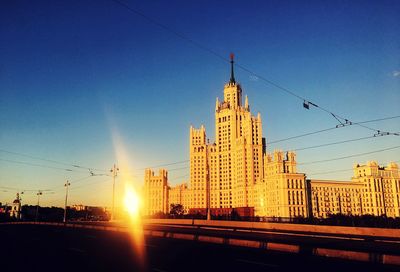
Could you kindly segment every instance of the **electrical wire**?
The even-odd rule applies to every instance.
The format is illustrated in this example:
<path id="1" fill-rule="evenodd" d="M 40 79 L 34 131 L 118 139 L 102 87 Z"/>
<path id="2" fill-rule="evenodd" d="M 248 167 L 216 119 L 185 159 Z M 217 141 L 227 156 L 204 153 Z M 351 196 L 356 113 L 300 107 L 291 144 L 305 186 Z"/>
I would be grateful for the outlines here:
<path id="1" fill-rule="evenodd" d="M 312 175 L 321 175 L 334 173 L 343 172 L 352 171 L 355 169 L 353 168 L 346 168 L 346 169 L 330 170 L 332 171 L 319 172 L 307 174 L 307 175 L 311 176 Z M 382 165 L 386 165 L 389 163 L 382 163 L 384 164 L 379 164 Z M 397 163 L 400 161 L 394 161 L 393 162 Z"/>
<path id="2" fill-rule="evenodd" d="M 64 168 L 56 167 L 47 165 L 31 163 L 30 162 L 20 161 L 5 159 L 0 158 L 0 161 L 10 162 L 11 163 L 27 165 L 37 167 L 47 168 L 50 169 L 61 170 L 70 172 L 74 172 L 85 173 L 81 171 L 72 170 L 74 169 Z"/>
<path id="3" fill-rule="evenodd" d="M 186 163 L 190 161 L 191 160 L 182 160 L 184 161 L 179 161 L 175 162 L 162 164 L 150 166 L 143 168 L 135 169 L 135 171 L 145 170 L 149 168 L 156 168 L 160 167 L 169 166 L 173 165 Z"/>
<path id="4" fill-rule="evenodd" d="M 103 180 L 94 182 L 80 185 L 81 186 L 73 187 L 72 188 L 72 184 L 70 189 L 69 189 L 70 191 L 78 189 L 84 187 L 91 185 L 102 183 L 107 182 L 105 181 L 110 181 L 109 179 L 105 179 Z"/>
<path id="5" fill-rule="evenodd" d="M 357 125 L 366 129 L 373 131 L 378 134 L 382 133 L 388 133 L 392 135 L 400 136 L 400 134 L 389 132 L 383 131 L 378 129 L 372 128 L 361 123 L 354 122 L 338 114 L 336 114 L 324 107 L 318 105 L 312 102 L 308 99 L 304 97 L 299 95 L 293 91 L 262 76 L 248 68 L 243 65 L 236 63 L 236 66 L 250 74 L 250 75 L 258 77 L 262 81 L 277 88 L 278 89 L 302 101 L 303 101 L 303 107 L 309 109 L 309 105 L 313 106 L 327 113 L 335 118 L 339 122 L 339 126 L 344 126 L 349 124 L 353 125 Z M 152 24 L 157 26 L 163 29 L 177 37 L 190 43 L 200 49 L 209 53 L 213 55 L 219 59 L 225 62 L 230 62 L 230 60 L 208 47 L 190 38 L 186 35 L 177 31 L 145 14 L 139 10 L 135 9 L 121 1 L 117 0 L 110 0 L 131 12 L 143 18 Z"/>
<path id="6" fill-rule="evenodd" d="M 25 157 L 37 160 L 45 161 L 61 165 L 70 166 L 74 167 L 75 168 L 87 169 L 89 170 L 101 171 L 103 172 L 108 170 L 94 168 L 83 166 L 75 164 L 66 163 L 66 162 L 57 161 L 52 159 L 48 159 L 40 157 L 30 155 L 22 153 L 11 151 L 3 149 L 0 149 L 0 152 L 6 153 L 19 156 Z"/>
<path id="7" fill-rule="evenodd" d="M 184 174 L 186 175 L 182 175 L 177 177 L 173 177 L 172 179 L 179 179 L 184 178 L 189 176 L 191 174 Z"/>
<path id="8" fill-rule="evenodd" d="M 350 126 L 354 123 L 350 124 L 349 124 L 342 126 L 337 126 L 320 130 L 315 131 L 302 134 L 285 138 L 268 142 L 267 141 L 267 145 L 290 140 L 303 137 L 312 135 L 324 132 L 341 128 L 349 126 Z M 377 119 L 369 120 L 365 121 L 357 122 L 358 124 L 362 124 L 366 123 L 375 122 L 393 119 L 400 118 L 400 116 L 390 116 L 392 117 L 388 117 Z M 375 136 L 386 136 L 382 134 L 378 135 Z M 398 134 L 398 132 L 393 133 L 396 134 Z"/>
<path id="9" fill-rule="evenodd" d="M 4 186 L 0 186 L 0 188 L 10 190 L 19 191 L 23 191 L 19 188 L 11 187 Z"/>
<path id="10" fill-rule="evenodd" d="M 91 177 L 93 177 L 93 175 L 88 175 L 90 176 L 87 176 L 73 180 L 68 180 L 68 182 L 75 184 L 86 180 L 87 179 Z M 52 190 L 62 190 L 60 189 L 65 188 L 65 185 L 58 185 L 60 186 L 53 187 Z"/>
<path id="11" fill-rule="evenodd" d="M 310 146 L 301 148 L 293 149 L 293 151 L 301 151 L 311 149 L 319 148 L 329 146 L 346 143 L 352 142 L 359 141 L 367 139 L 375 138 L 377 136 L 367 136 L 369 137 L 364 137 L 352 139 L 335 142 L 322 144 L 318 145 Z"/>
<path id="12" fill-rule="evenodd" d="M 327 131 L 333 130 L 339 128 L 337 127 L 332 127 L 330 128 L 324 129 L 312 132 L 302 134 L 285 138 L 277 140 L 271 141 L 272 142 L 267 142 L 267 145 L 285 141 L 290 140 L 307 136 L 320 133 Z"/>
<path id="13" fill-rule="evenodd" d="M 77 168 L 88 169 L 93 176 L 108 175 L 106 174 L 95 174 L 90 170 L 101 171 L 107 171 L 107 170 L 75 165 L 53 160 L 16 152 L 3 149 L 0 149 L 0 152 L 7 153 L 20 156 L 28 157 L 28 158 L 41 160 L 75 167 Z M 303 137 L 312 135 L 336 129 L 341 128 L 346 126 L 335 126 L 335 127 L 328 128 L 285 138 L 273 141 L 267 142 L 268 145 Z M 293 149 L 293 151 L 298 151 L 322 147 L 332 145 L 362 140 L 379 136 L 386 136 L 392 134 L 384 134 L 382 133 L 377 135 L 366 137 L 348 140 L 338 142 L 330 143 L 307 147 L 303 148 Z M 32 163 L 28 162 L 5 159 L 0 158 L 0 160 L 8 162 L 46 168 L 66 171 L 73 172 L 71 171 L 78 172 L 78 171 L 68 168 L 63 168 L 46 165 Z M 139 171 L 144 170 L 148 168 L 155 168 L 174 165 L 186 163 L 191 160 L 183 160 L 181 161 L 173 162 L 169 163 L 161 164 L 136 169 L 133 171 Z M 400 118 L 400 115 L 394 116 L 376 119 L 358 122 L 356 123 L 360 124 L 383 121 L 393 119 Z M 190 167 L 184 167 L 182 168 L 172 169 L 168 171 L 186 169 Z M 393 134 L 399 134 L 397 132 Z M 79 171 L 81 173 L 85 172 Z M 352 124 L 348 124 L 347 126 Z"/>
<path id="14" fill-rule="evenodd" d="M 322 175 L 335 173 L 342 172 L 353 171 L 353 169 L 352 168 L 348 168 L 346 169 L 341 169 L 329 171 L 321 172 L 307 174 L 307 176 L 316 175 Z"/>
<path id="15" fill-rule="evenodd" d="M 97 171 L 105 172 L 109 170 L 107 170 L 90 167 L 83 166 L 72 164 L 62 162 L 35 156 L 27 154 L 20 153 L 8 150 L 2 149 L 0 149 L 0 152 L 6 153 L 14 155 L 21 156 L 33 159 L 45 161 L 54 163 L 62 165 L 71 166 L 77 168 L 85 169 L 89 170 L 92 176 L 104 176 L 108 174 L 96 174 L 92 172 L 92 170 Z M 70 171 L 78 172 L 73 169 L 67 168 L 54 167 L 54 166 L 38 164 L 28 162 L 5 159 L 1 159 L 0 157 L 0 161 L 1 160 L 14 163 L 24 164 L 32 166 L 43 167 L 53 169 L 68 171 Z M 135 171 L 146 170 L 144 169 L 150 168 L 154 168 L 174 165 L 181 164 L 189 162 L 189 160 L 182 160 L 184 161 L 179 161 L 168 163 L 161 164 L 150 166 L 143 168 L 135 169 Z M 179 168 L 175 169 L 171 169 L 172 171 L 174 170 L 185 169 L 183 168 Z M 83 173 L 85 172 L 80 172 Z"/>
<path id="16" fill-rule="evenodd" d="M 308 162 L 302 163 L 298 163 L 298 165 L 306 165 L 320 163 L 328 162 L 333 161 L 339 160 L 356 157 L 366 155 L 383 152 L 400 148 L 400 146 L 393 146 L 395 147 L 391 147 L 383 149 L 373 151 L 362 153 L 356 154 L 340 157 L 330 159 L 320 160 Z"/>

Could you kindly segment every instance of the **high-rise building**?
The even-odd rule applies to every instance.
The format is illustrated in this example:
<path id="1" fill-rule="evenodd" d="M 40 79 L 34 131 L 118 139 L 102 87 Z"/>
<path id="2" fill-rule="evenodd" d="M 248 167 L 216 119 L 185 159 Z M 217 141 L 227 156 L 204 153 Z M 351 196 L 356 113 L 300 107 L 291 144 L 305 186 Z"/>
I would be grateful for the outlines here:
<path id="1" fill-rule="evenodd" d="M 208 161 L 209 153 L 211 146 L 207 144 L 206 133 L 204 126 L 201 126 L 200 129 L 196 129 L 190 126 L 190 185 L 192 192 L 192 200 L 190 208 L 207 208 L 207 187 L 209 166 Z"/>
<path id="2" fill-rule="evenodd" d="M 274 152 L 274 158 L 266 154 L 265 140 L 262 136 L 262 123 L 260 113 L 253 115 L 250 110 L 250 104 L 247 96 L 245 96 L 243 105 L 243 93 L 241 85 L 235 80 L 233 55 L 231 55 L 231 70 L 229 82 L 224 85 L 223 100 L 216 99 L 215 110 L 215 142 L 211 143 L 207 140 L 206 130 L 203 125 L 198 129 L 190 126 L 190 181 L 189 188 L 182 190 L 175 187 L 169 190 L 171 196 L 174 200 L 180 197 L 186 211 L 196 213 L 205 211 L 209 207 L 214 214 L 230 213 L 233 209 L 237 209 L 248 215 L 293 217 L 298 216 L 307 216 L 307 203 L 305 187 L 305 175 L 296 173 L 295 153 L 291 152 L 284 156 L 283 152 Z M 276 204 L 273 200 L 277 200 Z"/>
<path id="3" fill-rule="evenodd" d="M 208 143 L 204 126 L 199 129 L 190 128 L 190 183 L 194 200 L 192 208 L 206 208 L 209 200 L 210 207 L 216 209 L 246 207 L 253 207 L 253 187 L 256 181 L 263 179 L 263 154 L 264 150 L 262 136 L 262 126 L 260 113 L 255 117 L 251 114 L 247 95 L 243 106 L 242 95 L 242 87 L 235 81 L 232 54 L 231 59 L 231 76 L 229 81 L 224 87 L 222 102 L 217 97 L 215 108 L 215 143 Z M 207 194 L 208 185 L 210 194 Z"/>
<path id="4" fill-rule="evenodd" d="M 212 214 L 218 215 L 230 213 L 235 209 L 246 215 L 289 218 L 315 216 L 313 217 L 326 217 L 332 214 L 359 215 L 367 214 L 400 217 L 400 187 L 399 168 L 397 164 L 391 163 L 386 167 L 381 167 L 375 162 L 355 166 L 352 181 L 313 180 L 306 181 L 306 174 L 297 172 L 296 154 L 292 152 L 275 151 L 271 154 L 266 153 L 265 138 L 262 138 L 262 123 L 260 114 L 252 115 L 247 95 L 244 102 L 241 85 L 237 83 L 234 74 L 234 62 L 231 54 L 231 74 L 229 82 L 224 85 L 223 100 L 216 99 L 215 110 L 215 142 L 209 143 L 204 125 L 197 129 L 190 126 L 190 185 L 179 185 L 169 189 L 166 170 L 160 170 L 160 176 L 155 176 L 149 168 L 145 173 L 145 195 L 147 206 L 147 214 L 154 214 L 158 212 L 168 213 L 170 204 L 183 204 L 185 212 L 204 213 L 209 207 Z"/>

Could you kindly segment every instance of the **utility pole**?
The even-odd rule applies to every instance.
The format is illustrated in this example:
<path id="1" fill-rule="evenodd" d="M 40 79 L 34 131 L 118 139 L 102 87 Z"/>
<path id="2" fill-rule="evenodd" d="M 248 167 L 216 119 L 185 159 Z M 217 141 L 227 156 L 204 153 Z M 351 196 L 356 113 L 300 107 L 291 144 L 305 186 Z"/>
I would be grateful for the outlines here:
<path id="1" fill-rule="evenodd" d="M 18 192 L 17 194 L 17 198 L 19 205 L 18 203 L 19 207 L 18 205 L 17 218 L 19 220 L 21 220 L 22 205 L 21 200 L 22 202 L 21 194 L 24 194 L 23 190 L 22 192 Z"/>
<path id="2" fill-rule="evenodd" d="M 208 153 L 209 139 L 206 145 L 206 196 L 207 214 L 207 220 L 211 220 L 211 211 L 210 194 L 211 196 L 210 189 L 210 169 L 209 160 L 208 156 L 210 155 Z"/>
<path id="3" fill-rule="evenodd" d="M 63 222 L 66 223 L 67 209 L 68 193 L 68 189 L 70 185 L 71 185 L 69 181 L 67 180 L 65 184 L 64 185 L 66 188 L 65 206 L 64 207 L 64 215 Z"/>
<path id="4" fill-rule="evenodd" d="M 112 222 L 115 218 L 115 179 L 119 170 L 115 164 L 114 164 L 112 169 L 110 171 L 112 174 L 113 179 L 113 183 L 112 200 L 112 209 L 111 220 Z"/>
<path id="5" fill-rule="evenodd" d="M 35 220 L 37 223 L 38 219 L 39 209 L 40 199 L 40 195 L 41 195 L 43 194 L 41 190 L 40 189 L 37 193 L 38 198 L 37 205 Z"/>

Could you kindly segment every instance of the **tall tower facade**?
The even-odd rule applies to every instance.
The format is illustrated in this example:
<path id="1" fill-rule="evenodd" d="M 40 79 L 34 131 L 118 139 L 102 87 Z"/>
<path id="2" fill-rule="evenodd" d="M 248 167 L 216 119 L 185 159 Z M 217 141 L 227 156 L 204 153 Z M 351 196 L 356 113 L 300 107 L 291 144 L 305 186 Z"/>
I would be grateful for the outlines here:
<path id="1" fill-rule="evenodd" d="M 252 191 L 255 183 L 263 177 L 263 154 L 262 125 L 260 113 L 256 117 L 251 114 L 247 96 L 243 106 L 242 89 L 234 77 L 233 56 L 231 56 L 231 76 L 229 81 L 224 87 L 222 102 L 217 97 L 215 108 L 215 143 L 211 144 L 207 143 L 205 130 L 203 126 L 199 129 L 190 128 L 190 165 L 191 187 L 194 199 L 193 208 L 207 208 L 207 196 L 209 199 L 211 208 L 226 208 L 253 207 Z M 207 192 L 207 186 L 209 186 L 209 196 Z"/>
<path id="2" fill-rule="evenodd" d="M 206 137 L 206 132 L 204 126 L 201 126 L 200 129 L 196 129 L 191 126 L 190 129 L 190 182 L 192 193 L 192 199 L 190 208 L 207 208 L 207 184 L 208 178 L 207 174 L 208 164 L 208 157 Z"/>

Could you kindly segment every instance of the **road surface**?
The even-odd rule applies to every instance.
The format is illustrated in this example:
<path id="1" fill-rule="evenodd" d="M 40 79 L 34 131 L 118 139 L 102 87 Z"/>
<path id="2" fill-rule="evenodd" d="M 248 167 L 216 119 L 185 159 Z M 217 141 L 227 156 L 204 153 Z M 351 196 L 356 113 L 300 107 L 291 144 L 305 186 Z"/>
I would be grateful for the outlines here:
<path id="1" fill-rule="evenodd" d="M 66 228 L 57 226 L 31 225 L 0 225 L 0 258 L 1 262 L 0 271 L 126 271 L 204 271 L 208 272 L 213 271 L 321 271 L 364 271 L 400 271 L 399 267 L 349 261 L 339 260 L 329 258 L 272 252 L 260 249 L 253 249 L 192 241 L 174 239 L 147 237 L 144 242 L 144 256 L 140 257 L 139 251 L 133 246 L 129 234 L 125 233 L 99 230 Z"/>

